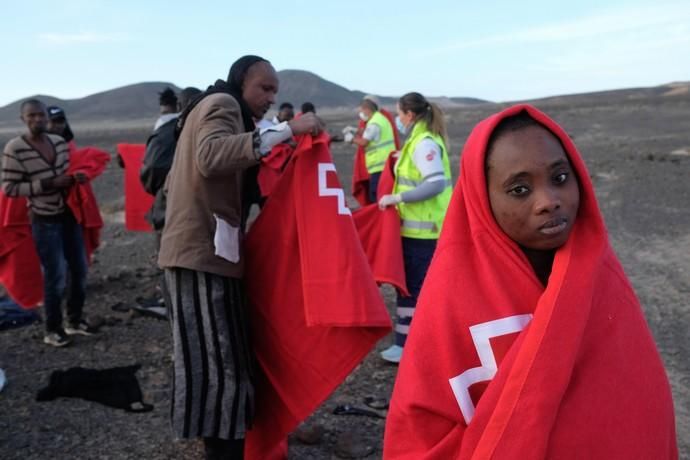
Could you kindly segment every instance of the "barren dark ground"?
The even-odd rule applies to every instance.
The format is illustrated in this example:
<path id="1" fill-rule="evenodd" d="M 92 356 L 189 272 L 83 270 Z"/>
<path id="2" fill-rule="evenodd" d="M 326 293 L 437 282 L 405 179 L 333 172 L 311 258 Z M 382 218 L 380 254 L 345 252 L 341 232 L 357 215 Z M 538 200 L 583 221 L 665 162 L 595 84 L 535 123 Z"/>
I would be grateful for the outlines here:
<path id="1" fill-rule="evenodd" d="M 135 298 L 152 293 L 156 274 L 152 261 L 153 235 L 125 231 L 122 221 L 122 171 L 112 162 L 105 174 L 94 183 L 106 223 L 102 245 L 89 275 L 89 295 L 85 313 L 105 317 L 106 325 L 98 336 L 79 338 L 66 349 L 52 349 L 42 344 L 42 326 L 38 324 L 0 333 L 0 366 L 7 373 L 8 385 L 0 395 L 0 459 L 188 459 L 201 457 L 201 446 L 196 442 L 172 441 L 168 421 L 168 397 L 171 351 L 168 322 L 112 311 L 115 304 L 133 305 Z M 675 398 L 678 439 L 682 459 L 690 457 L 690 246 L 690 94 L 669 97 L 656 96 L 614 101 L 585 99 L 580 103 L 552 101 L 536 103 L 570 132 L 589 167 L 614 246 L 639 297 L 665 363 Z M 346 403 L 364 407 L 362 401 L 366 396 L 389 397 L 397 368 L 380 360 L 376 352 L 388 346 L 391 338 L 383 339 L 337 391 L 306 421 L 306 425 L 324 427 L 324 437 L 316 445 L 306 445 L 290 438 L 290 459 L 335 459 L 335 446 L 344 433 L 352 433 L 358 446 L 372 446 L 373 452 L 368 458 L 380 458 L 384 420 L 358 416 L 333 416 L 334 406 Z M 138 377 L 147 402 L 155 404 L 153 413 L 131 414 L 73 398 L 40 403 L 34 400 L 37 390 L 46 385 L 51 371 L 76 366 L 100 368 L 141 363 Z M 460 150 L 471 128 L 481 119 L 501 108 L 495 104 L 450 111 L 449 116 L 453 170 L 456 175 Z M 114 153 L 116 142 L 144 142 L 148 129 L 82 129 L 74 125 L 79 146 L 95 145 Z M 348 146 L 334 144 L 333 153 L 344 188 L 349 189 L 353 150 Z M 332 133 L 356 121 L 354 113 L 350 119 L 326 117 Z M 392 312 L 394 303 L 393 291 L 384 287 L 382 291 Z M 2 145 L 10 135 L 0 136 Z"/>

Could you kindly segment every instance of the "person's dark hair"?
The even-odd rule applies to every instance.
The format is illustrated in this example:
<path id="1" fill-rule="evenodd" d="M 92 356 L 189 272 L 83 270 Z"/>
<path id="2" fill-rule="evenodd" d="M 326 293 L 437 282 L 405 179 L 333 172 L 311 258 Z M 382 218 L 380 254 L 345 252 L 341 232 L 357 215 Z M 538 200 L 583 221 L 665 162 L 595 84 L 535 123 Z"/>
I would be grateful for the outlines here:
<path id="1" fill-rule="evenodd" d="M 310 102 L 304 102 L 301 106 L 301 111 L 303 114 L 309 112 L 316 113 L 316 110 L 314 104 Z"/>
<path id="2" fill-rule="evenodd" d="M 442 137 L 448 145 L 446 126 L 443 113 L 437 104 L 428 102 L 424 96 L 416 92 L 411 92 L 402 96 L 398 101 L 399 107 L 405 112 L 411 111 L 415 116 L 415 120 L 424 120 L 431 132 Z"/>
<path id="3" fill-rule="evenodd" d="M 518 131 L 532 126 L 541 127 L 551 134 L 559 143 L 568 158 L 567 151 L 560 138 L 547 127 L 532 117 L 525 109 L 516 114 L 505 118 L 500 121 L 494 129 L 488 139 L 485 158 L 485 168 L 487 172 L 489 168 L 489 158 L 492 152 L 495 142 L 504 135 Z"/>
<path id="4" fill-rule="evenodd" d="M 284 109 L 293 109 L 294 111 L 294 107 L 291 103 L 287 102 L 283 102 L 279 107 L 279 111 L 283 110 Z"/>
<path id="5" fill-rule="evenodd" d="M 231 89 L 230 90 L 242 95 L 242 87 L 250 67 L 257 63 L 262 62 L 270 63 L 269 61 L 261 57 L 254 55 L 245 55 L 233 63 L 229 71 L 227 83 Z"/>
<path id="6" fill-rule="evenodd" d="M 41 101 L 37 99 L 33 98 L 25 100 L 20 104 L 20 114 L 24 112 L 25 107 L 26 107 L 30 105 L 43 106 L 45 109 L 45 104 Z"/>
<path id="7" fill-rule="evenodd" d="M 174 91 L 170 87 L 166 87 L 163 91 L 158 93 L 159 95 L 159 106 L 166 106 L 176 108 L 178 101 Z"/>
<path id="8" fill-rule="evenodd" d="M 229 94 L 238 101 L 240 105 L 241 113 L 246 132 L 254 131 L 255 125 L 252 113 L 242 96 L 242 88 L 249 69 L 255 64 L 260 62 L 264 62 L 270 65 L 269 61 L 258 56 L 251 55 L 247 55 L 240 58 L 233 63 L 228 74 L 227 81 L 218 80 L 201 94 L 194 98 L 180 114 L 175 132 L 176 138 L 178 138 L 183 128 L 189 114 L 201 100 L 212 94 L 221 93 Z"/>
<path id="9" fill-rule="evenodd" d="M 375 112 L 379 110 L 378 105 L 372 101 L 368 99 L 363 99 L 360 106 L 368 108 L 374 112 Z"/>
<path id="10" fill-rule="evenodd" d="M 533 126 L 541 127 L 551 133 L 556 139 L 560 140 L 551 130 L 533 118 L 525 109 L 516 114 L 502 119 L 493 130 L 487 142 L 487 161 L 495 143 L 498 139 L 506 134 L 514 132 Z"/>
<path id="11" fill-rule="evenodd" d="M 180 91 L 178 98 L 178 108 L 181 113 L 198 95 L 202 93 L 202 91 L 195 87 L 187 87 Z"/>

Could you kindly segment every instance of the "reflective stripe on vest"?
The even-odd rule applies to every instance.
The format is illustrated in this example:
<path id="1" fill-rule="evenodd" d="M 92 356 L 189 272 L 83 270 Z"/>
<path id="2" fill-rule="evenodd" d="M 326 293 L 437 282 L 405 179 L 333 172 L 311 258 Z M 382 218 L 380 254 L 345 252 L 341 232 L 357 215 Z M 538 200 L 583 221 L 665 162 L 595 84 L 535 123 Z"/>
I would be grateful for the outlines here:
<path id="1" fill-rule="evenodd" d="M 398 177 L 396 182 L 400 185 L 404 185 L 412 187 L 416 187 L 422 183 L 427 182 L 427 179 L 423 180 L 420 182 L 410 179 L 403 177 Z M 445 184 L 445 187 L 452 187 L 452 180 L 450 179 L 446 179 L 444 180 Z M 436 176 L 436 174 L 435 174 L 431 176 Z M 442 174 L 444 173 L 440 173 L 438 174 Z M 436 182 L 438 181 L 433 181 Z"/>
<path id="2" fill-rule="evenodd" d="M 425 221 L 415 221 L 406 219 L 402 219 L 402 227 L 410 229 L 419 230 L 427 230 L 436 231 L 438 226 L 433 222 Z"/>
<path id="3" fill-rule="evenodd" d="M 366 146 L 365 151 L 367 154 L 374 152 L 373 151 L 387 146 L 391 146 L 394 145 L 394 140 L 390 140 L 390 141 L 381 142 L 375 145 L 367 144 L 367 148 Z"/>

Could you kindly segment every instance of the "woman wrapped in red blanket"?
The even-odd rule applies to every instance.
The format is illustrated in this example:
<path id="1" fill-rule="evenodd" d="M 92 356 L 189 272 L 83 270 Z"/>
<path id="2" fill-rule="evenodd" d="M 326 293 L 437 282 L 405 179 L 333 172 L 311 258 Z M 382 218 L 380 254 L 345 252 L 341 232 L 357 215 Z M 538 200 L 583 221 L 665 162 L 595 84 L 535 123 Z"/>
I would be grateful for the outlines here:
<path id="1" fill-rule="evenodd" d="M 530 105 L 516 105 L 479 123 L 472 132 L 462 153 L 461 177 L 449 207 L 439 244 L 425 283 L 393 393 L 384 442 L 385 459 L 506 459 L 577 458 L 600 459 L 677 459 L 672 397 L 664 368 L 637 299 L 610 244 L 585 164 L 567 134 L 553 121 Z"/>

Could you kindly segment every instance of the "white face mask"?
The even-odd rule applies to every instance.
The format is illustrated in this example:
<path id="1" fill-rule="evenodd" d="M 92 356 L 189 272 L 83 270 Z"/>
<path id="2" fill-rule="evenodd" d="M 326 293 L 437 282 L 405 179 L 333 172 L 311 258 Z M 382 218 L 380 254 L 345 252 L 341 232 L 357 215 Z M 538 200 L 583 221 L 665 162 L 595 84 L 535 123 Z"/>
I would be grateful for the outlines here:
<path id="1" fill-rule="evenodd" d="M 364 112 L 360 111 L 359 114 L 358 113 L 360 119 L 365 122 L 369 120 L 369 118 Z"/>
<path id="2" fill-rule="evenodd" d="M 406 126 L 404 124 L 398 115 L 397 117 L 396 115 L 395 121 L 396 127 L 400 133 L 400 134 L 405 135 L 407 130 Z"/>

